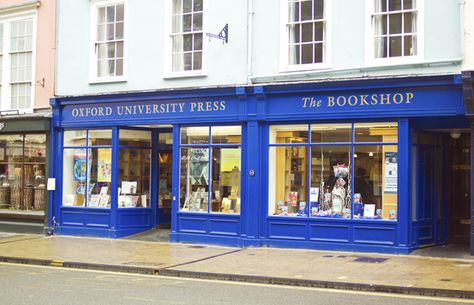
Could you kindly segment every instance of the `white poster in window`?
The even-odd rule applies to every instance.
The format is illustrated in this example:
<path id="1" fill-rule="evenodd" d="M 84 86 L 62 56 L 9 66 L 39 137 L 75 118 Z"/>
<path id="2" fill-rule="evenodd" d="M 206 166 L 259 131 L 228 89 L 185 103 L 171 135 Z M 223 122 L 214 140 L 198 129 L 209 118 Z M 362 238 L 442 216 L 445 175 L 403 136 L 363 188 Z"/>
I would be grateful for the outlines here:
<path id="1" fill-rule="evenodd" d="M 364 211 L 363 213 L 364 217 L 374 217 L 375 215 L 375 209 L 376 205 L 374 204 L 365 204 L 364 207 Z"/>
<path id="2" fill-rule="evenodd" d="M 310 190 L 310 202 L 318 202 L 319 200 L 319 188 L 317 187 L 311 187 Z"/>
<path id="3" fill-rule="evenodd" d="M 397 172 L 398 168 L 398 153 L 396 152 L 385 152 L 385 163 L 384 186 L 384 193 L 397 193 L 398 185 L 397 186 L 398 174 Z"/>

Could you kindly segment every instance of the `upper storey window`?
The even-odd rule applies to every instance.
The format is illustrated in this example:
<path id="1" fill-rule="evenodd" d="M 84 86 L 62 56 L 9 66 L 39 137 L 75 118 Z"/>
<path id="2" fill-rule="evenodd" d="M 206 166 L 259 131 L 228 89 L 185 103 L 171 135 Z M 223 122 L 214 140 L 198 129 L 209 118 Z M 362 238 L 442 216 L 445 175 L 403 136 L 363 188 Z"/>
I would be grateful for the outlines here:
<path id="1" fill-rule="evenodd" d="M 112 3 L 108 2 L 105 4 L 97 4 L 94 8 L 95 17 L 96 22 L 95 27 L 95 37 L 94 46 L 95 62 L 94 64 L 95 78 L 99 80 L 104 79 L 120 77 L 124 77 L 124 44 L 125 6 L 123 2 Z"/>
<path id="2" fill-rule="evenodd" d="M 172 23 L 170 36 L 172 48 L 172 61 L 171 72 L 199 71 L 203 69 L 203 4 L 204 0 L 172 0 Z"/>
<path id="3" fill-rule="evenodd" d="M 288 66 L 303 65 L 311 65 L 324 63 L 326 61 L 327 43 L 326 33 L 327 29 L 326 8 L 326 0 L 285 0 L 287 14 L 286 18 L 287 50 L 287 59 L 286 61 Z"/>
<path id="4" fill-rule="evenodd" d="M 419 13 L 416 0 L 373 0 L 373 9 L 371 18 L 372 22 L 373 36 L 373 58 L 411 57 L 419 55 L 418 49 L 419 31 L 417 25 L 419 17 Z"/>

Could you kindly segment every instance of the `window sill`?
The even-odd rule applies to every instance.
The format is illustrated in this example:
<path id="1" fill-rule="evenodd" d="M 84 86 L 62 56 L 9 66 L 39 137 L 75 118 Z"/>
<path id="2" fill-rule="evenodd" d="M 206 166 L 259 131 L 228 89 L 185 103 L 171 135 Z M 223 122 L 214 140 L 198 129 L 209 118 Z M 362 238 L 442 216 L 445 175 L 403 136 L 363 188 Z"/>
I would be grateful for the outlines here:
<path id="1" fill-rule="evenodd" d="M 366 62 L 366 66 L 378 67 L 383 66 L 400 66 L 414 64 L 423 64 L 423 59 L 419 56 L 408 56 L 404 57 L 398 57 L 376 58 L 372 58 L 367 60 Z"/>
<path id="2" fill-rule="evenodd" d="M 190 72 L 169 72 L 163 75 L 163 79 L 171 79 L 190 78 L 194 78 L 207 77 L 207 73 L 203 71 L 194 71 Z"/>
<path id="3" fill-rule="evenodd" d="M 294 65 L 289 65 L 281 68 L 279 72 L 283 74 L 283 73 L 302 72 L 320 70 L 330 70 L 331 68 L 330 64 L 324 63 L 320 63 L 322 64 L 314 64 Z"/>
<path id="4" fill-rule="evenodd" d="M 126 78 L 124 77 L 119 77 L 115 78 L 110 78 L 98 79 L 90 80 L 89 83 L 91 85 L 99 84 L 114 83 L 123 83 L 127 82 Z"/>

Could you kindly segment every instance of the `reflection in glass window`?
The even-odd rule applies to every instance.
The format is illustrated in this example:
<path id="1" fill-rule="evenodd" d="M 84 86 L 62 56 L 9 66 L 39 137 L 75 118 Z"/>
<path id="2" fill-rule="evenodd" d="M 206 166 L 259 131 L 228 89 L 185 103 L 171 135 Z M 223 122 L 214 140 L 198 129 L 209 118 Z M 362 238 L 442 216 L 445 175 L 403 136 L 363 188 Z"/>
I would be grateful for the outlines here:
<path id="1" fill-rule="evenodd" d="M 180 182 L 180 208 L 185 211 L 200 212 L 208 212 L 208 195 L 209 187 L 209 148 L 181 148 L 181 169 Z"/>
<path id="2" fill-rule="evenodd" d="M 354 218 L 377 219 L 386 219 L 395 220 L 397 217 L 397 193 L 398 189 L 397 184 L 397 174 L 398 154 L 396 145 L 373 145 L 369 146 L 355 146 L 354 171 Z"/>
<path id="3" fill-rule="evenodd" d="M 219 148 L 212 148 L 212 201 L 211 210 L 212 212 L 233 213 L 240 213 L 240 196 L 241 152 L 240 148 Z"/>
<path id="4" fill-rule="evenodd" d="M 145 208 L 150 207 L 150 185 L 151 181 L 150 177 L 151 167 L 151 149 L 133 148 L 121 148 L 119 151 L 119 182 L 118 205 L 119 208 L 134 208 L 138 207 Z"/>
<path id="5" fill-rule="evenodd" d="M 112 139 L 112 133 L 110 128 L 105 130 L 73 130 L 64 132 L 64 139 L 66 147 L 63 152 L 63 179 L 62 186 L 63 200 L 62 204 L 64 207 L 110 208 L 111 202 L 110 202 L 112 167 L 112 151 L 111 147 Z M 91 147 L 100 145 L 110 147 Z M 88 144 L 86 147 L 86 138 L 88 138 Z M 77 147 L 67 148 L 68 145 Z M 76 146 L 82 146 L 80 149 Z"/>
<path id="6" fill-rule="evenodd" d="M 339 217 L 350 218 L 350 186 L 351 182 L 350 169 L 350 146 L 318 146 L 311 148 L 311 194 L 313 194 L 311 201 L 311 216 L 318 217 Z"/>
<path id="7" fill-rule="evenodd" d="M 354 124 L 355 130 L 355 141 L 358 142 L 398 142 L 398 126 L 396 122 L 394 123 L 358 123 Z"/>
<path id="8" fill-rule="evenodd" d="M 241 165 L 241 126 L 213 126 L 211 127 L 189 127 L 181 128 L 181 144 L 187 146 L 180 148 L 180 210 L 183 211 L 208 213 L 208 211 L 218 213 L 240 213 L 240 187 Z"/>
<path id="9" fill-rule="evenodd" d="M 287 126 L 272 126 L 270 133 L 271 144 L 295 143 L 308 143 L 308 125 L 289 125 Z"/>
<path id="10" fill-rule="evenodd" d="M 269 215 L 290 216 L 397 220 L 398 169 L 398 155 L 397 150 L 398 134 L 397 123 L 387 123 L 326 124 L 270 126 L 269 166 Z M 306 132 L 311 127 L 310 142 L 307 141 Z M 351 140 L 354 134 L 356 141 Z"/>
<path id="11" fill-rule="evenodd" d="M 45 196 L 46 134 L 12 134 L 0 136 L 0 209 L 19 210 L 44 210 Z"/>
<path id="12" fill-rule="evenodd" d="M 307 147 L 301 146 L 279 146 L 270 148 L 270 160 L 275 165 L 270 173 L 270 181 L 274 182 L 269 184 L 276 188 L 270 194 L 274 196 L 273 200 L 274 204 L 270 206 L 270 213 L 273 215 L 306 216 L 307 206 Z"/>
<path id="13" fill-rule="evenodd" d="M 152 137 L 152 135 L 150 131 L 142 130 L 131 130 L 121 129 L 119 132 L 119 144 L 122 146 L 136 146 L 151 147 Z"/>

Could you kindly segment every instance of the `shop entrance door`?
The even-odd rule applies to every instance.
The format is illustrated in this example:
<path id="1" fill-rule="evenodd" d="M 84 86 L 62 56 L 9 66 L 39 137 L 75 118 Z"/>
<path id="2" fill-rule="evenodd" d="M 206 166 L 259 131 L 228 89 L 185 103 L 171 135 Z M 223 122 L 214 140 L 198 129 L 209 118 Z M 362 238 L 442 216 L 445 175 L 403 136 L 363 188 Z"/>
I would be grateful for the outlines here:
<path id="1" fill-rule="evenodd" d="M 449 243 L 456 244 L 469 245 L 470 235 L 470 172 L 471 168 L 470 161 L 470 134 L 462 134 L 460 138 L 456 139 L 450 139 L 447 157 L 447 178 L 449 181 L 447 185 L 449 191 L 448 196 L 448 216 L 449 214 L 448 227 L 449 232 L 448 239 Z"/>
<path id="2" fill-rule="evenodd" d="M 427 246 L 435 244 L 436 228 L 435 218 L 436 196 L 436 185 L 435 170 L 436 166 L 435 157 L 435 148 L 431 145 L 418 145 L 418 155 L 417 184 L 418 188 L 417 193 L 417 242 L 418 246 Z"/>
<path id="3" fill-rule="evenodd" d="M 162 228 L 169 229 L 171 224 L 171 213 L 172 191 L 172 130 L 160 130 L 158 136 L 158 180 L 158 197 L 157 220 L 157 224 L 158 228 Z"/>

